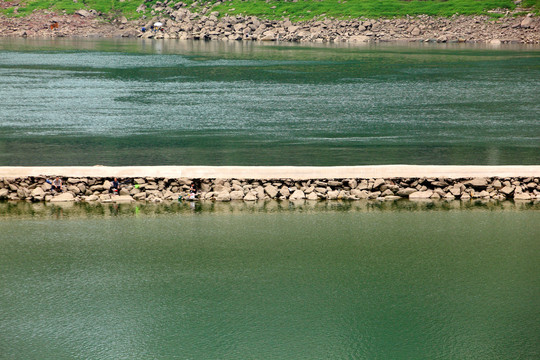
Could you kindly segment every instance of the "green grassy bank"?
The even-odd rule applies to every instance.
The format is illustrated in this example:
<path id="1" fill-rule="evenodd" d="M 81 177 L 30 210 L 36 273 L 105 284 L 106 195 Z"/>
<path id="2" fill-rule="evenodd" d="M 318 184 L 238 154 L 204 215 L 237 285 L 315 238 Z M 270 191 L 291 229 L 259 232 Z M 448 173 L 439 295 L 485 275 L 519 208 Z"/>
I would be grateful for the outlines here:
<path id="1" fill-rule="evenodd" d="M 448 17 L 455 14 L 470 15 L 492 14 L 490 10 L 501 9 L 514 10 L 516 6 L 513 0 L 295 0 L 267 0 L 233 0 L 222 2 L 211 0 L 206 2 L 189 0 L 183 0 L 185 4 L 191 5 L 196 3 L 192 9 L 196 11 L 206 6 L 220 12 L 220 15 L 231 14 L 255 15 L 261 18 L 276 19 L 288 18 L 292 20 L 304 20 L 318 17 L 337 18 L 369 18 L 414 16 L 423 14 L 427 15 Z M 0 11 L 9 16 L 25 16 L 36 10 L 48 9 L 58 11 L 64 10 L 68 13 L 72 13 L 80 9 L 94 9 L 100 12 L 116 16 L 123 15 L 131 19 L 139 18 L 145 15 L 150 16 L 151 6 L 159 2 L 155 0 L 147 2 L 143 0 L 125 0 L 124 2 L 112 0 L 54 0 L 23 0 L 16 7 L 5 1 Z M 536 13 L 540 8 L 540 0 L 523 0 L 520 6 L 532 8 Z M 148 8 L 145 13 L 135 11 L 141 4 L 145 4 Z M 174 0 L 169 2 L 169 6 L 180 1 Z"/>

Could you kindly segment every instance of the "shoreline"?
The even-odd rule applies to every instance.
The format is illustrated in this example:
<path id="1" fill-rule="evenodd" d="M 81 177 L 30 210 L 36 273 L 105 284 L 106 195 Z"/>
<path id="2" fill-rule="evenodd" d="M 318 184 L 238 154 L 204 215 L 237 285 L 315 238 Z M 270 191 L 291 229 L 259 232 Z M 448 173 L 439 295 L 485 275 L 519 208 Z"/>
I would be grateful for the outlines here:
<path id="1" fill-rule="evenodd" d="M 128 21 L 125 17 L 111 18 L 94 10 L 80 10 L 70 15 L 51 12 L 37 11 L 26 17 L 17 18 L 0 15 L 0 37 L 27 37 L 31 38 L 48 37 L 128 38 L 200 40 L 287 42 L 343 43 L 406 42 L 466 43 L 485 43 L 496 46 L 503 44 L 540 44 L 540 18 L 531 12 L 522 16 L 524 8 L 495 19 L 485 15 L 455 15 L 449 18 L 422 15 L 411 17 L 383 19 L 369 19 L 365 18 L 345 20 L 331 19 L 317 19 L 295 22 L 288 20 L 272 20 L 260 19 L 254 16 L 220 16 L 219 12 L 202 13 L 192 12 L 185 7 L 165 9 L 151 18 Z M 142 27 L 149 29 L 154 22 L 163 22 L 163 32 L 141 31 Z"/>
<path id="2" fill-rule="evenodd" d="M 236 201 L 252 202 L 270 200 L 311 201 L 334 200 L 363 200 L 396 201 L 404 198 L 412 200 L 454 200 L 469 201 L 477 199 L 502 201 L 509 199 L 532 202 L 540 201 L 540 166 L 438 166 L 383 165 L 377 166 L 323 167 L 248 167 L 172 166 L 136 167 L 0 167 L 0 200 L 40 202 L 87 202 L 118 203 L 175 201 L 183 199 L 206 200 L 221 202 Z M 51 180 L 58 176 L 62 183 L 61 190 L 52 190 Z M 191 198 L 191 185 L 196 188 L 196 198 Z M 113 181 L 117 177 L 119 183 L 115 189 Z"/>

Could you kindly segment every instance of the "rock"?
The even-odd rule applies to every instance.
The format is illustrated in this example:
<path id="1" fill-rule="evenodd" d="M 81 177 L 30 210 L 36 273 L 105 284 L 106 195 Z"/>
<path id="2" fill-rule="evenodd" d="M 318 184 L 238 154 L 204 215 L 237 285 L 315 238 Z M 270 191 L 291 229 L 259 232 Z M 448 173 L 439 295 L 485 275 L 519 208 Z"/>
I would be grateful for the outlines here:
<path id="1" fill-rule="evenodd" d="M 380 191 L 376 191 L 374 192 L 370 192 L 368 195 L 368 199 L 374 199 L 378 198 L 381 194 L 381 192 Z"/>
<path id="2" fill-rule="evenodd" d="M 218 201 L 229 201 L 231 200 L 230 193 L 227 191 L 222 191 L 217 194 L 216 199 Z"/>
<path id="3" fill-rule="evenodd" d="M 471 197 L 468 193 L 464 192 L 460 197 L 461 200 L 469 200 Z"/>
<path id="4" fill-rule="evenodd" d="M 312 192 L 308 194 L 307 197 L 308 200 L 318 200 L 319 198 L 316 192 Z"/>
<path id="5" fill-rule="evenodd" d="M 98 201 L 99 199 L 100 198 L 96 195 L 91 195 L 87 197 L 86 198 L 85 200 L 89 202 Z"/>
<path id="6" fill-rule="evenodd" d="M 414 36 L 419 36 L 421 34 L 421 30 L 417 27 L 416 27 L 411 31 L 411 35 Z"/>
<path id="7" fill-rule="evenodd" d="M 517 193 L 519 194 L 514 194 L 514 200 L 531 200 L 531 195 L 528 193 Z"/>
<path id="8" fill-rule="evenodd" d="M 93 15 L 89 11 L 82 9 L 80 10 L 78 10 L 74 13 L 82 17 L 89 18 L 87 17 L 92 17 Z"/>
<path id="9" fill-rule="evenodd" d="M 33 191 L 32 189 L 31 195 L 34 199 L 38 200 L 42 200 L 43 199 L 45 195 L 45 191 L 40 187 L 36 187 Z"/>
<path id="10" fill-rule="evenodd" d="M 390 196 L 394 196 L 394 194 L 390 189 L 386 189 L 386 190 L 382 192 L 381 196 L 384 197 Z"/>
<path id="11" fill-rule="evenodd" d="M 244 195 L 243 191 L 236 190 L 229 193 L 230 200 L 240 200 L 244 199 Z"/>
<path id="12" fill-rule="evenodd" d="M 327 196 L 328 200 L 336 200 L 338 198 L 339 192 L 338 190 L 331 190 L 333 191 L 328 191 Z"/>
<path id="13" fill-rule="evenodd" d="M 116 196 L 111 200 L 116 203 L 128 203 L 135 202 L 135 200 L 129 195 L 118 195 L 120 196 Z"/>
<path id="14" fill-rule="evenodd" d="M 145 200 L 147 195 L 146 194 L 145 192 L 140 192 L 138 193 L 132 194 L 134 199 L 138 201 L 140 201 Z"/>
<path id="15" fill-rule="evenodd" d="M 505 186 L 501 189 L 500 188 L 500 192 L 506 195 L 507 196 L 513 193 L 515 188 L 512 186 L 507 186 L 509 185 Z"/>
<path id="16" fill-rule="evenodd" d="M 479 189 L 486 188 L 488 184 L 488 183 L 487 179 L 483 178 L 476 178 L 465 182 L 465 185 L 469 185 L 475 188 Z"/>
<path id="17" fill-rule="evenodd" d="M 431 190 L 426 190 L 428 191 L 419 191 L 412 193 L 409 195 L 409 199 L 413 200 L 422 199 L 428 199 L 435 193 Z"/>
<path id="18" fill-rule="evenodd" d="M 65 192 L 67 193 L 62 193 L 58 195 L 53 197 L 50 201 L 53 202 L 70 202 L 75 200 L 73 194 L 69 192 Z"/>
<path id="19" fill-rule="evenodd" d="M 301 190 L 297 190 L 291 195 L 290 195 L 289 199 L 292 200 L 296 200 L 305 199 L 306 197 L 303 191 Z"/>
<path id="20" fill-rule="evenodd" d="M 272 185 L 267 185 L 264 189 L 265 193 L 268 194 L 269 197 L 273 199 L 278 195 L 278 189 Z"/>
<path id="21" fill-rule="evenodd" d="M 75 194 L 76 195 L 81 193 L 81 190 L 76 186 L 71 185 L 67 187 L 67 190 Z"/>
<path id="22" fill-rule="evenodd" d="M 488 43 L 491 45 L 497 46 L 501 45 L 501 40 L 497 39 L 493 39 Z"/>
<path id="23" fill-rule="evenodd" d="M 410 188 L 401 189 L 397 191 L 396 195 L 402 197 L 407 197 L 412 193 L 417 192 L 417 190 L 409 187 Z"/>
<path id="24" fill-rule="evenodd" d="M 9 190 L 4 188 L 0 189 L 0 200 L 7 199 L 7 198 L 9 194 Z"/>
<path id="25" fill-rule="evenodd" d="M 279 193 L 283 196 L 288 197 L 290 195 L 290 191 L 288 187 L 284 186 L 282 186 L 279 191 Z"/>
<path id="26" fill-rule="evenodd" d="M 497 179 L 498 180 L 494 180 L 492 184 L 493 188 L 497 189 L 497 190 L 502 188 L 503 186 L 501 182 Z"/>
<path id="27" fill-rule="evenodd" d="M 245 201 L 255 201 L 257 200 L 257 196 L 254 194 L 250 192 L 246 194 L 246 196 L 242 199 Z"/>
<path id="28" fill-rule="evenodd" d="M 385 180 L 380 178 L 378 179 L 376 179 L 373 185 L 373 189 L 376 189 L 380 187 L 381 185 L 385 184 Z"/>
<path id="29" fill-rule="evenodd" d="M 384 200 L 387 201 L 393 201 L 400 200 L 401 198 L 400 196 L 396 196 L 392 195 L 393 196 L 388 196 L 384 197 Z"/>
<path id="30" fill-rule="evenodd" d="M 532 17 L 528 16 L 521 21 L 520 26 L 522 28 L 530 28 L 533 22 L 533 21 Z"/>
<path id="31" fill-rule="evenodd" d="M 460 196 L 461 194 L 461 188 L 456 186 L 449 188 L 450 193 L 454 196 Z"/>
<path id="32" fill-rule="evenodd" d="M 473 198 L 489 198 L 490 196 L 489 192 L 485 191 L 487 190 L 483 190 L 481 191 L 473 194 Z"/>
<path id="33" fill-rule="evenodd" d="M 354 189 L 352 190 L 351 191 L 351 195 L 358 199 L 366 199 L 369 197 L 369 193 L 365 190 L 362 190 Z"/>

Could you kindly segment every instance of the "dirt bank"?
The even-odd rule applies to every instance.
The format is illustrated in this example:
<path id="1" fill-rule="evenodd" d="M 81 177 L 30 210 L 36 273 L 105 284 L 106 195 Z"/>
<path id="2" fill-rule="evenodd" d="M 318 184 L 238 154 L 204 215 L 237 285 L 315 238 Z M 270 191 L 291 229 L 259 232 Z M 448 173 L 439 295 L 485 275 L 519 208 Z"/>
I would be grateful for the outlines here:
<path id="1" fill-rule="evenodd" d="M 392 19 L 316 20 L 293 23 L 287 20 L 282 21 L 264 20 L 249 16 L 229 16 L 219 17 L 219 13 L 215 12 L 207 14 L 193 13 L 185 8 L 170 8 L 161 15 L 150 19 L 129 21 L 123 17 L 113 18 L 95 11 L 82 10 L 73 15 L 57 14 L 50 12 L 35 12 L 28 17 L 20 18 L 0 16 L 0 36 L 29 37 L 135 37 L 162 39 L 188 39 L 242 41 L 277 41 L 335 43 L 348 42 L 377 42 L 398 41 L 421 42 L 478 42 L 496 45 L 504 43 L 540 44 L 540 18 L 530 13 L 524 16 L 515 16 L 509 13 L 501 18 L 494 18 L 486 16 L 454 16 L 450 18 L 440 18 L 425 16 Z M 142 32 L 143 27 L 149 28 L 156 20 L 163 23 L 163 30 L 155 33 L 150 31 Z"/>

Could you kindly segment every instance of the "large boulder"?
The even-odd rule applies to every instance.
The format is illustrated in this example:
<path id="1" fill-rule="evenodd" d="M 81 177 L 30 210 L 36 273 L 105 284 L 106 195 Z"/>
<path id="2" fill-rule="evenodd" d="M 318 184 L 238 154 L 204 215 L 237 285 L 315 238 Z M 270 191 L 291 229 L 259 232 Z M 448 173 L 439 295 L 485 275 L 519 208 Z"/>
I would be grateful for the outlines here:
<path id="1" fill-rule="evenodd" d="M 302 190 L 297 190 L 291 195 L 290 195 L 289 199 L 292 200 L 299 200 L 307 198 Z"/>
<path id="2" fill-rule="evenodd" d="M 230 201 L 231 199 L 230 193 L 229 192 L 225 190 L 226 191 L 222 191 L 217 194 L 216 199 L 218 201 Z"/>
<path id="3" fill-rule="evenodd" d="M 533 21 L 532 17 L 527 16 L 522 20 L 520 24 L 521 28 L 530 28 L 533 23 Z"/>
<path id="4" fill-rule="evenodd" d="M 468 185 L 474 187 L 472 188 L 480 189 L 484 189 L 488 186 L 488 182 L 486 178 L 476 178 L 465 182 L 465 185 Z"/>
<path id="5" fill-rule="evenodd" d="M 243 200 L 246 201 L 255 201 L 257 200 L 257 196 L 251 192 L 248 192 L 245 196 Z"/>
<path id="6" fill-rule="evenodd" d="M 531 195 L 528 193 L 516 193 L 518 194 L 514 194 L 514 200 L 531 200 Z"/>
<path id="7" fill-rule="evenodd" d="M 414 200 L 418 200 L 429 199 L 435 193 L 431 190 L 426 190 L 428 191 L 419 191 L 412 193 L 409 195 L 409 199 Z"/>
<path id="8" fill-rule="evenodd" d="M 244 198 L 244 194 L 243 191 L 237 190 L 230 192 L 230 200 L 242 200 Z"/>
<path id="9" fill-rule="evenodd" d="M 274 198 L 276 197 L 278 193 L 278 189 L 274 186 L 270 184 L 263 189 L 270 198 Z"/>
<path id="10" fill-rule="evenodd" d="M 45 191 L 40 187 L 36 187 L 36 188 L 32 190 L 31 195 L 34 200 L 36 200 L 40 201 L 44 199 L 45 195 Z"/>
<path id="11" fill-rule="evenodd" d="M 401 189 L 397 191 L 396 195 L 402 197 L 407 197 L 411 194 L 418 191 L 416 189 L 412 188 L 408 187 L 410 188 L 407 188 Z"/>
<path id="12" fill-rule="evenodd" d="M 75 200 L 74 196 L 72 193 L 68 192 L 64 193 L 62 193 L 58 195 L 53 197 L 50 201 L 53 202 L 70 202 Z"/>
<path id="13" fill-rule="evenodd" d="M 4 199 L 8 199 L 7 198 L 9 194 L 9 190 L 4 188 L 3 188 L 1 189 L 0 190 L 0 200 Z"/>

